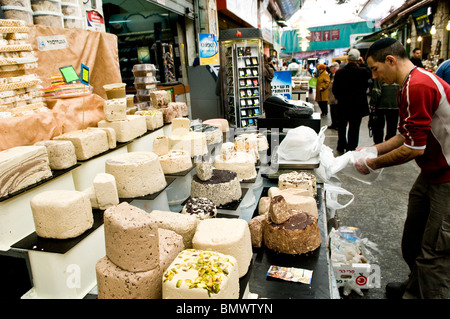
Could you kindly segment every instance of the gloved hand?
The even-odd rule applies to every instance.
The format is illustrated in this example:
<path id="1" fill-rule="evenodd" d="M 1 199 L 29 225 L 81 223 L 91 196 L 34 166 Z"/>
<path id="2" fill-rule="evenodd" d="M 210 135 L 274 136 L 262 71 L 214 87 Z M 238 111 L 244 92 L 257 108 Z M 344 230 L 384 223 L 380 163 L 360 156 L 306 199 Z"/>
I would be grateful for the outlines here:
<path id="1" fill-rule="evenodd" d="M 367 163 L 367 159 L 369 158 L 359 158 L 355 163 L 355 169 L 360 173 L 364 175 L 367 175 L 375 171 L 369 167 Z"/>

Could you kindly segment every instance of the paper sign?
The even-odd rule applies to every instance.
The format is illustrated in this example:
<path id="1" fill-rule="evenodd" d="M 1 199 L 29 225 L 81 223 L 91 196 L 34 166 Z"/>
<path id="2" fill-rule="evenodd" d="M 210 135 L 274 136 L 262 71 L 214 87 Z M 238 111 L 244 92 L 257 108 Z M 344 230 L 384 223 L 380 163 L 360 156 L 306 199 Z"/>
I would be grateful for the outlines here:
<path id="1" fill-rule="evenodd" d="M 69 47 L 66 37 L 63 35 L 53 35 L 51 36 L 40 36 L 36 37 L 37 44 L 38 50 L 42 51 L 46 51 L 64 49 Z"/>
<path id="2" fill-rule="evenodd" d="M 312 275 L 313 271 L 299 268 L 289 267 L 283 267 L 279 266 L 271 265 L 267 273 L 267 277 L 268 276 L 288 281 L 298 282 L 306 284 L 311 284 Z"/>

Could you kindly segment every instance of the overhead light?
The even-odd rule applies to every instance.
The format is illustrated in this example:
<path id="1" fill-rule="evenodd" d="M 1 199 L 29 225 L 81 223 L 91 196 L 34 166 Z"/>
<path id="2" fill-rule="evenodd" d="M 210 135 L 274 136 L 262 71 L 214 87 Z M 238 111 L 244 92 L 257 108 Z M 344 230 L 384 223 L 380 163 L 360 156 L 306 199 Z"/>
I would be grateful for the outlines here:
<path id="1" fill-rule="evenodd" d="M 447 26 L 446 25 L 446 30 L 450 31 L 450 21 L 449 19 Z"/>
<path id="2" fill-rule="evenodd" d="M 435 33 L 436 35 L 436 29 L 435 25 L 432 25 L 430 32 L 430 34 L 434 35 Z"/>
<path id="3" fill-rule="evenodd" d="M 411 38 L 408 38 L 407 41 L 408 44 L 411 43 Z"/>
<path id="4" fill-rule="evenodd" d="M 417 40 L 419 42 L 423 41 L 422 40 L 422 37 L 420 35 Z"/>

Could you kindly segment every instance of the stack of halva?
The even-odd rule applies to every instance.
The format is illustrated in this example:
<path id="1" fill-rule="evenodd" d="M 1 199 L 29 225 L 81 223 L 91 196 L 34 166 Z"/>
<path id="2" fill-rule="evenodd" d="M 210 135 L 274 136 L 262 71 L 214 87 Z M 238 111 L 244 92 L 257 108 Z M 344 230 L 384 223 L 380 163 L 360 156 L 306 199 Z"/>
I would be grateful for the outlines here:
<path id="1" fill-rule="evenodd" d="M 105 90 L 107 97 L 104 103 L 104 109 L 105 119 L 98 122 L 98 128 L 111 128 L 115 130 L 117 142 L 127 142 L 146 133 L 147 131 L 147 125 L 145 117 L 138 115 L 127 115 L 127 100 L 125 88 L 125 83 L 115 83 L 102 86 Z"/>
<path id="2" fill-rule="evenodd" d="M 105 210 L 104 217 L 105 245 L 106 255 L 97 262 L 96 268 L 98 299 L 160 299 L 162 295 L 162 273 L 167 267 L 184 248 L 183 238 L 171 230 L 159 228 L 147 212 L 125 202 Z"/>
<path id="3" fill-rule="evenodd" d="M 280 175 L 278 187 L 273 187 L 269 189 L 269 196 L 261 197 L 258 207 L 259 215 L 251 219 L 249 223 L 253 247 L 260 248 L 264 244 L 267 248 L 281 253 L 290 254 L 300 254 L 307 253 L 316 249 L 321 245 L 321 239 L 318 224 L 318 219 L 317 204 L 314 197 L 316 193 L 316 180 L 314 175 L 303 172 L 299 172 L 293 172 Z"/>
<path id="4" fill-rule="evenodd" d="M 58 239 L 65 239 L 77 237 L 93 226 L 93 215 L 90 201 L 88 195 L 82 192 L 71 190 L 49 190 L 35 195 L 30 201 L 30 205 L 32 210 L 36 233 L 40 237 Z"/>
<path id="5" fill-rule="evenodd" d="M 151 109 L 156 109 L 162 112 L 163 118 L 164 123 L 171 123 L 174 118 L 183 117 L 188 115 L 188 109 L 186 103 L 182 102 L 169 102 L 169 96 L 167 91 L 163 90 L 157 90 L 150 92 Z"/>

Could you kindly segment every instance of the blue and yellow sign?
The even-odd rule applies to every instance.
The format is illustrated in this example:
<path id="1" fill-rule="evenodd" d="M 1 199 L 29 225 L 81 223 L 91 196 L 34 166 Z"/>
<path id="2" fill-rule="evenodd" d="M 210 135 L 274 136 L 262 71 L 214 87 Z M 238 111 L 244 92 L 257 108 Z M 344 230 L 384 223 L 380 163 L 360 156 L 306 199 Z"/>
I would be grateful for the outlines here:
<path id="1" fill-rule="evenodd" d="M 219 65 L 219 54 L 217 36 L 213 34 L 201 34 L 200 32 L 199 37 L 200 65 Z"/>

